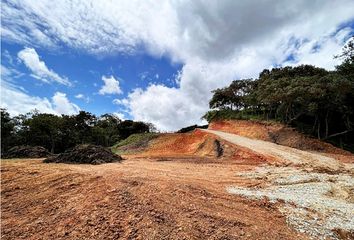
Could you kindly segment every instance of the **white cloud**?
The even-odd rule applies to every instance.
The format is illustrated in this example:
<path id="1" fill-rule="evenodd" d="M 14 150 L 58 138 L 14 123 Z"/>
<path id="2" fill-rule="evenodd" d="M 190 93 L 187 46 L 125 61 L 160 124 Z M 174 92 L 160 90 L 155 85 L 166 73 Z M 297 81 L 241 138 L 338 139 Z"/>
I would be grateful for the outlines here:
<path id="1" fill-rule="evenodd" d="M 70 115 L 78 113 L 80 110 L 80 109 L 77 105 L 70 102 L 66 96 L 66 93 L 56 92 L 52 98 L 53 106 L 56 113 L 62 114 L 66 114 Z"/>
<path id="2" fill-rule="evenodd" d="M 114 99 L 112 102 L 112 103 L 117 105 L 121 105 L 125 106 L 129 103 L 127 99 Z"/>
<path id="3" fill-rule="evenodd" d="M 86 97 L 82 94 L 77 94 L 76 96 L 75 94 L 75 98 L 79 99 L 83 99 Z"/>
<path id="4" fill-rule="evenodd" d="M 55 82 L 66 85 L 70 86 L 71 84 L 67 78 L 66 77 L 62 77 L 60 76 L 52 70 L 47 67 L 44 61 L 41 60 L 35 49 L 26 47 L 18 53 L 18 57 L 26 66 L 32 72 L 31 76 L 46 83 Z"/>
<path id="5" fill-rule="evenodd" d="M 183 126 L 195 124 L 196 120 L 195 116 L 191 115 L 195 112 L 199 113 L 204 111 L 205 107 L 204 105 L 189 104 L 190 97 L 183 92 L 176 88 L 170 88 L 159 85 L 150 85 L 145 92 L 141 89 L 136 89 L 128 95 L 128 98 L 115 102 L 130 109 L 130 114 L 136 119 L 149 122 L 158 123 L 159 130 L 171 130 L 171 125 L 176 126 Z M 200 117 L 198 116 L 198 122 Z"/>
<path id="6" fill-rule="evenodd" d="M 283 63 L 286 65 L 309 64 L 311 65 L 320 66 L 330 70 L 334 70 L 334 65 L 340 65 L 341 59 L 337 58 L 334 58 L 334 55 L 340 53 L 342 48 L 345 41 L 350 35 L 352 31 L 350 28 L 346 28 L 339 31 L 330 37 L 324 37 L 318 40 L 314 39 L 314 40 L 307 41 L 301 45 L 298 49 L 294 50 L 294 60 Z"/>
<path id="7" fill-rule="evenodd" d="M 5 78 L 9 80 L 11 80 L 13 78 L 17 78 L 22 76 L 24 74 L 15 69 L 14 68 L 5 66 L 1 64 L 0 66 L 1 68 L 1 79 Z"/>
<path id="8" fill-rule="evenodd" d="M 121 120 L 125 120 L 126 119 L 124 114 L 122 113 L 116 112 L 112 113 Z"/>
<path id="9" fill-rule="evenodd" d="M 76 97 L 75 98 L 83 100 L 87 103 L 91 102 L 90 101 L 90 98 L 89 97 L 84 95 L 85 94 L 78 94 L 74 96 Z"/>
<path id="10" fill-rule="evenodd" d="M 336 33 L 338 26 L 354 18 L 354 2 L 350 0 L 333 1 L 329 0 L 314 0 L 280 1 L 276 0 L 262 1 L 255 0 L 243 1 L 226 0 L 222 1 L 120 1 L 65 1 L 54 5 L 48 0 L 20 0 L 2 4 L 2 36 L 4 40 L 30 45 L 53 48 L 64 45 L 100 56 L 119 53 L 130 54 L 138 53 L 142 49 L 156 57 L 165 56 L 184 65 L 177 81 L 178 88 L 171 88 L 160 85 L 152 85 L 145 89 L 136 89 L 130 93 L 124 103 L 134 119 L 154 122 L 156 126 L 164 130 L 169 130 L 200 121 L 200 117 L 208 108 L 208 102 L 212 89 L 226 85 L 234 79 L 254 77 L 264 68 L 285 64 L 309 63 L 332 69 L 338 62 L 332 59 L 348 36 L 349 32 Z M 294 56 L 294 62 L 286 61 L 290 55 Z M 313 46 L 317 44 L 321 46 L 314 51 Z"/>
<path id="11" fill-rule="evenodd" d="M 1 84 L 1 89 L 0 104 L 2 108 L 6 108 L 11 115 L 24 114 L 36 109 L 40 112 L 47 113 L 58 114 L 73 114 L 77 113 L 80 109 L 78 106 L 72 103 L 67 99 L 66 94 L 60 92 L 56 92 L 52 98 L 51 101 L 45 97 L 41 98 L 36 96 L 32 96 L 25 92 L 24 89 L 6 81 L 7 80 L 2 79 Z"/>
<path id="12" fill-rule="evenodd" d="M 119 94 L 123 93 L 119 85 L 119 81 L 112 76 L 108 77 L 104 76 L 102 76 L 102 80 L 104 83 L 104 84 L 99 91 L 100 96 L 101 95 L 110 94 Z"/>

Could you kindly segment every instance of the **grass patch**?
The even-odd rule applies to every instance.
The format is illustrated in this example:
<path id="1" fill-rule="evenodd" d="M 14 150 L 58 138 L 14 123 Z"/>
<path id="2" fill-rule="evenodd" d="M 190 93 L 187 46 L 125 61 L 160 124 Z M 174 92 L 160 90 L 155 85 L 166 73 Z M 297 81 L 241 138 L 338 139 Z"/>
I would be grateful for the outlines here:
<path id="1" fill-rule="evenodd" d="M 147 147 L 149 142 L 153 139 L 159 136 L 159 134 L 157 133 L 141 133 L 137 134 L 133 134 L 131 135 L 127 138 L 119 142 L 113 146 L 111 148 L 112 152 L 116 153 L 117 154 L 128 154 L 135 153 L 139 152 L 143 150 Z"/>

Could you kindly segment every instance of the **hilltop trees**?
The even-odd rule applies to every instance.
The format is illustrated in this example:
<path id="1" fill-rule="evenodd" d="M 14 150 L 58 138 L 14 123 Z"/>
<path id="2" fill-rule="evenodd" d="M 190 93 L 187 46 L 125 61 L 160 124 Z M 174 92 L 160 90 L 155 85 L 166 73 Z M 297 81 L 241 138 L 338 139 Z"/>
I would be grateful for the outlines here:
<path id="1" fill-rule="evenodd" d="M 337 57 L 343 58 L 343 63 L 336 67 L 336 71 L 330 71 L 309 65 L 302 65 L 294 67 L 288 67 L 274 68 L 270 70 L 266 69 L 262 71 L 257 79 L 251 80 L 238 80 L 234 81 L 227 87 L 213 91 L 214 95 L 210 101 L 210 107 L 212 110 L 205 114 L 204 118 L 210 121 L 219 118 L 243 118 L 274 119 L 293 126 L 304 132 L 311 134 L 320 139 L 330 140 L 342 145 L 346 145 L 353 148 L 354 110 L 354 38 L 352 38 L 344 48 L 343 53 Z"/>
<path id="2" fill-rule="evenodd" d="M 148 132 L 152 129 L 152 125 L 147 123 L 128 120 L 123 121 L 113 114 L 104 114 L 98 117 L 88 112 L 81 111 L 76 115 L 60 115 L 62 116 L 44 113 L 33 112 L 23 115 L 16 116 L 12 118 L 5 109 L 1 109 L 1 141 L 2 152 L 6 151 L 11 147 L 18 145 L 42 146 L 54 153 L 62 152 L 67 149 L 71 148 L 78 144 L 87 143 L 105 146 L 110 146 L 134 133 L 141 133 Z"/>
<path id="3" fill-rule="evenodd" d="M 232 82 L 229 87 L 226 87 L 221 89 L 217 89 L 213 91 L 213 96 L 209 103 L 210 108 L 217 108 L 224 109 L 239 110 L 248 107 L 249 103 L 249 93 L 254 89 L 255 82 L 250 79 L 244 80 L 237 80 Z"/>

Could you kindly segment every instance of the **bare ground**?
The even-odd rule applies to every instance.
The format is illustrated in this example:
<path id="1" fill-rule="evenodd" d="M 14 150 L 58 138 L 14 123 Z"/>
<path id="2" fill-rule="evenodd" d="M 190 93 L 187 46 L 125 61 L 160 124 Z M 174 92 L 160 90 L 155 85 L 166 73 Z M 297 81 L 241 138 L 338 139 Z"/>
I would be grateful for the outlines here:
<path id="1" fill-rule="evenodd" d="M 309 152 L 272 143 L 214 130 L 202 130 L 215 135 L 234 144 L 248 148 L 254 151 L 280 160 L 281 166 L 273 166 L 265 165 L 245 173 L 239 173 L 240 176 L 244 176 L 252 179 L 263 179 L 264 181 L 262 185 L 255 187 L 246 187 L 234 186 L 227 189 L 229 193 L 247 197 L 251 199 L 261 199 L 265 198 L 273 202 L 282 202 L 279 206 L 280 211 L 286 214 L 288 223 L 301 232 L 305 232 L 315 239 L 354 239 L 354 177 L 353 164 L 342 162 L 333 155 L 329 156 L 315 152 Z"/>
<path id="2" fill-rule="evenodd" d="M 114 163 L 95 166 L 87 165 L 45 164 L 40 160 L 9 160 L 1 162 L 1 179 L 2 183 L 1 196 L 2 239 L 307 239 L 306 235 L 297 232 L 287 225 L 285 217 L 279 211 L 276 205 L 266 201 L 252 200 L 239 196 L 230 194 L 225 191 L 226 187 L 231 185 L 248 186 L 259 185 L 259 181 L 236 176 L 235 172 L 254 169 L 254 165 L 241 165 L 230 163 L 219 163 L 211 162 L 207 159 L 171 158 L 156 158 L 152 159 L 131 157 L 121 163 Z"/>
<path id="3" fill-rule="evenodd" d="M 353 235 L 353 172 L 352 155 L 345 154 L 309 152 L 258 140 L 216 131 L 204 131 L 198 130 L 193 133 L 183 134 L 165 134 L 151 142 L 147 149 L 136 155 L 126 155 L 123 162 L 99 165 L 45 164 L 40 160 L 11 160 L 1 161 L 1 239 L 312 239 L 351 239 Z M 215 141 L 219 141 L 223 148 L 223 157 L 215 157 Z"/>

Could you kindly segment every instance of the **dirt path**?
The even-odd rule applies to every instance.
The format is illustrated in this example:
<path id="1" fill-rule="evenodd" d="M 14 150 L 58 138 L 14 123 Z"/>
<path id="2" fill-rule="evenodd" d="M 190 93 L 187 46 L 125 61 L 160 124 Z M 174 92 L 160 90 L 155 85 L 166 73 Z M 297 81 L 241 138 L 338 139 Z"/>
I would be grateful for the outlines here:
<path id="1" fill-rule="evenodd" d="M 333 158 L 322 155 L 317 153 L 313 153 L 292 148 L 265 141 L 253 139 L 233 134 L 215 130 L 201 129 L 206 132 L 214 134 L 223 139 L 237 145 L 248 148 L 260 154 L 265 155 L 271 156 L 277 158 L 281 161 L 286 165 L 301 165 L 309 167 L 315 167 L 327 169 L 330 171 L 337 171 L 345 167 L 343 164 Z"/>
<path id="2" fill-rule="evenodd" d="M 233 185 L 226 189 L 229 193 L 253 199 L 262 199 L 266 198 L 272 202 L 279 202 L 278 209 L 286 215 L 288 224 L 292 226 L 299 231 L 306 233 L 315 239 L 354 239 L 354 191 L 353 164 L 348 163 L 344 164 L 331 157 L 327 157 L 317 153 L 303 151 L 289 147 L 279 145 L 265 141 L 252 139 L 233 134 L 212 130 L 204 130 L 232 143 L 245 147 L 261 154 L 277 158 L 283 162 L 283 166 L 276 166 L 264 165 L 250 171 L 236 174 L 251 179 L 264 179 L 263 184 L 255 187 L 249 187 Z"/>

